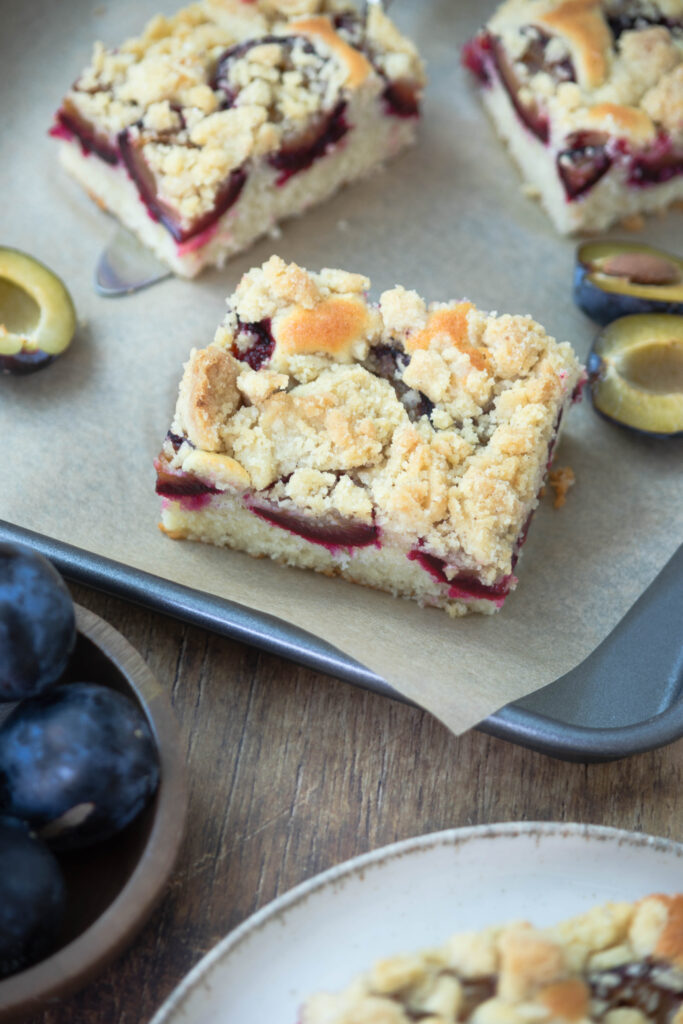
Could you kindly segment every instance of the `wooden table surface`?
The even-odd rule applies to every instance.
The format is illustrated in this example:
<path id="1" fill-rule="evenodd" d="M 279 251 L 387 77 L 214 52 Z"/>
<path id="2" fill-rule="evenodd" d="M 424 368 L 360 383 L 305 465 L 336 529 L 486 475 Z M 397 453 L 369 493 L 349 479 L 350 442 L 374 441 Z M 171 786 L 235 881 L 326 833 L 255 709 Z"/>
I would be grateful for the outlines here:
<path id="1" fill-rule="evenodd" d="M 451 827 L 512 820 L 560 820 L 610 825 L 683 840 L 683 740 L 659 750 L 609 764 L 586 765 L 561 762 L 473 731 L 457 739 L 425 712 L 364 691 L 251 648 L 75 585 L 73 598 L 110 622 L 135 646 L 170 693 L 179 721 L 189 771 L 190 803 L 187 835 L 166 897 L 126 953 L 84 990 L 32 1020 L 39 1024 L 145 1024 L 186 972 L 223 936 L 259 908 L 298 883 L 339 862 L 397 840 Z"/>

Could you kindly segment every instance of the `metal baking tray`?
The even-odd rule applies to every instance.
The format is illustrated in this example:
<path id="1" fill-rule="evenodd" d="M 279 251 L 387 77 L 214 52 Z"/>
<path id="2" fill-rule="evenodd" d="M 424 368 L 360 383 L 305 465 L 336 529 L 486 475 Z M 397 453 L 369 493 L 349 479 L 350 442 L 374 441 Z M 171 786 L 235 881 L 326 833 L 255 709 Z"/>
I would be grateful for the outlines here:
<path id="1" fill-rule="evenodd" d="M 683 736 L 683 545 L 608 637 L 576 668 L 540 690 L 495 712 L 477 727 L 484 732 L 564 760 L 587 762 L 610 761 L 662 746 Z M 0 540 L 27 543 L 52 560 L 65 577 L 257 647 L 394 699 L 405 700 L 383 679 L 322 640 L 275 617 L 135 569 L 51 539 L 0 520 Z"/>

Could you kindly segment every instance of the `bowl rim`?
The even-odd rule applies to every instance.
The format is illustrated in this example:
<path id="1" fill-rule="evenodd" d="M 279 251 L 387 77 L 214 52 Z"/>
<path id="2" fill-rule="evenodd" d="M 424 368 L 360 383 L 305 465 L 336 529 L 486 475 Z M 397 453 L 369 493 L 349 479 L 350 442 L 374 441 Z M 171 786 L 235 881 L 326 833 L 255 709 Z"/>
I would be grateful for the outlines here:
<path id="1" fill-rule="evenodd" d="M 139 701 L 155 737 L 160 759 L 160 780 L 156 797 L 157 803 L 152 827 L 141 857 L 124 886 L 106 910 L 80 935 L 48 957 L 23 971 L 0 981 L 0 1022 L 5 1023 L 39 1010 L 49 1001 L 54 1001 L 84 986 L 127 947 L 161 898 L 176 862 L 184 832 L 188 800 L 187 782 L 184 759 L 181 755 L 180 732 L 168 695 L 136 649 L 112 626 L 93 612 L 75 603 L 77 630 L 100 650 L 126 679 Z"/>

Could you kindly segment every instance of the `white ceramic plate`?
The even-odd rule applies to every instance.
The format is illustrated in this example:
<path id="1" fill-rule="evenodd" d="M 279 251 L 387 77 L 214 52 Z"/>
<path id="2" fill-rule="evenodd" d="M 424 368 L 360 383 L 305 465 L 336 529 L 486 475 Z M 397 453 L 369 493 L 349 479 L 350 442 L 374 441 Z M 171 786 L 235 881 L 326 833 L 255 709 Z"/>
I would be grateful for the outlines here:
<path id="1" fill-rule="evenodd" d="M 457 829 L 404 841 L 349 861 L 295 888 L 259 911 L 218 944 L 183 980 L 150 1024 L 297 1024 L 299 1007 L 307 995 L 320 990 L 340 988 L 379 957 L 441 943 L 453 932 L 523 918 L 545 926 L 607 900 L 636 899 L 654 891 L 675 892 L 683 889 L 683 845 L 639 834 L 589 825 L 526 822 Z"/>

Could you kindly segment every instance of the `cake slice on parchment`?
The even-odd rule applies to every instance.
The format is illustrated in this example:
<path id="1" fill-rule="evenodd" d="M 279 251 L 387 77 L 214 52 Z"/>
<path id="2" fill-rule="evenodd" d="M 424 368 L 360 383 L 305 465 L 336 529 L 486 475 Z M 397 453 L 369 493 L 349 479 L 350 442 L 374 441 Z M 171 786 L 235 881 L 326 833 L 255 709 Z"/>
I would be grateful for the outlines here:
<path id="1" fill-rule="evenodd" d="M 68 92 L 56 116 L 52 133 L 62 139 L 61 161 L 99 204 L 110 211 L 177 274 L 192 277 L 207 266 L 221 265 L 288 216 L 298 214 L 383 163 L 413 141 L 424 77 L 422 63 L 413 44 L 401 34 L 377 4 L 368 5 L 367 18 L 348 0 L 200 0 L 169 18 L 157 16 L 141 35 L 112 50 L 96 44 L 91 62 Z"/>
<path id="2" fill-rule="evenodd" d="M 369 279 L 357 274 L 327 268 L 315 274 L 275 257 L 245 274 L 228 304 L 229 310 L 210 346 L 192 352 L 181 381 L 175 417 L 157 462 L 157 492 L 163 496 L 161 527 L 171 537 L 205 541 L 343 578 L 448 610 L 453 615 L 497 610 L 517 581 L 513 573 L 567 408 L 577 396 L 582 372 L 569 343 L 559 344 L 529 316 L 487 315 L 465 300 L 427 305 L 417 293 L 398 286 L 383 293 L 378 304 L 368 301 Z"/>
<path id="3" fill-rule="evenodd" d="M 441 947 L 382 960 L 340 992 L 315 995 L 304 1004 L 299 1024 L 457 1024 L 552 1024 L 600 1022 L 607 1024 L 683 1024 L 683 895 L 654 895 L 634 903 L 609 903 L 543 931 L 523 922 L 455 935 Z"/>
<path id="4" fill-rule="evenodd" d="M 533 192 L 537 193 L 560 233 L 603 231 L 616 222 L 664 209 L 683 199 L 683 3 L 679 0 L 506 0 L 496 11 L 483 31 L 464 47 L 464 62 L 481 83 L 481 96 L 493 122 Z"/>

